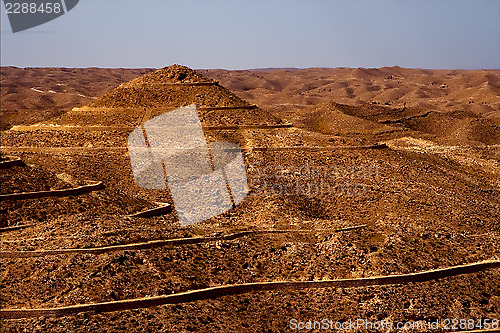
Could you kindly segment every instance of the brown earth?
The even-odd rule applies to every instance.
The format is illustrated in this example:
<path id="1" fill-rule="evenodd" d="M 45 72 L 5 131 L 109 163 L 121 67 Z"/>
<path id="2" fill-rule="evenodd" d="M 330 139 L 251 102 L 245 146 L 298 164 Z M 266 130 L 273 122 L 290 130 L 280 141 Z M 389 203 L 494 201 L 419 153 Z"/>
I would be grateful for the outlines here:
<path id="1" fill-rule="evenodd" d="M 310 281 L 412 273 L 500 258 L 500 155 L 497 117 L 490 111 L 481 113 L 465 99 L 456 101 L 456 105 L 445 108 L 461 85 L 481 90 L 482 78 L 487 78 L 488 107 L 498 111 L 498 89 L 490 82 L 498 82 L 498 71 L 457 71 L 454 77 L 454 71 L 407 70 L 398 68 L 373 70 L 351 69 L 278 70 L 236 71 L 210 70 L 208 75 L 222 84 L 195 85 L 211 81 L 184 67 L 173 66 L 122 85 L 86 107 L 77 108 L 33 126 L 19 126 L 1 133 L 3 154 L 19 156 L 29 165 L 0 170 L 6 193 L 72 187 L 85 180 L 103 181 L 106 189 L 68 198 L 50 198 L 1 203 L 3 225 L 33 224 L 30 228 L 2 233 L 2 251 L 19 251 L 98 247 L 174 238 L 226 234 L 246 230 L 312 230 L 304 233 L 266 234 L 199 244 L 94 254 L 70 254 L 32 258 L 1 258 L 1 309 L 47 308 L 164 295 L 221 285 L 271 281 Z M 290 319 L 347 321 L 362 318 L 391 321 L 500 318 L 500 274 L 499 269 L 430 281 L 386 286 L 269 291 L 132 310 L 104 313 L 84 313 L 56 318 L 46 317 L 1 321 L 3 332 L 107 332 L 289 332 Z M 168 191 L 141 189 L 134 184 L 127 149 L 127 135 L 143 121 L 174 108 L 192 103 L 221 109 L 200 109 L 201 119 L 208 141 L 232 141 L 242 146 L 251 194 L 236 208 L 198 224 L 180 228 L 175 213 L 149 219 L 127 217 L 130 213 L 153 207 L 156 202 L 172 202 Z M 351 71 L 352 79 L 347 86 L 374 80 L 400 81 L 409 87 L 427 76 L 442 77 L 444 84 L 458 84 L 431 102 L 432 108 L 417 104 L 422 97 L 401 96 L 402 104 L 372 105 L 369 95 L 355 89 L 350 101 L 327 94 L 311 99 L 315 90 L 339 80 L 335 75 Z M 294 124 L 288 128 L 244 128 L 256 124 L 281 125 Z M 162 103 L 143 106 L 153 92 L 160 96 Z M 297 102 L 298 107 L 272 105 L 272 92 L 275 101 Z M 364 224 L 368 227 L 337 233 L 332 230 Z M 387 149 L 369 149 L 370 145 L 384 142 Z M 31 120 L 18 117 L 16 125 L 29 125 Z M 222 87 L 241 84 L 234 94 Z M 312 86 L 299 88 L 301 77 Z M 239 126 L 235 129 L 216 129 L 227 124 Z M 390 72 L 398 78 L 378 78 Z M 257 86 L 274 79 L 276 85 Z M 238 108 L 253 103 L 261 108 Z M 288 146 L 295 149 L 275 151 Z M 314 152 L 307 147 L 323 148 Z"/>

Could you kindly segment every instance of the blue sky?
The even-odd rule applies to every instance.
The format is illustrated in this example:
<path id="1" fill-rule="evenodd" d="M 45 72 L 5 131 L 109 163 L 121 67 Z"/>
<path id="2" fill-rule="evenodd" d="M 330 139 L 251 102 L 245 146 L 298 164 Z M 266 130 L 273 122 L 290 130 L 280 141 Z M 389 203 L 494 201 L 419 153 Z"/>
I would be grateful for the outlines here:
<path id="1" fill-rule="evenodd" d="M 1 66 L 102 67 L 157 68 L 177 63 L 196 68 L 216 68 L 239 69 L 270 67 L 375 67 L 390 66 L 457 69 L 500 68 L 500 0 L 437 1 L 429 0 L 413 1 L 409 0 L 369 1 L 353 0 L 218 0 L 80 0 L 79 4 L 67 14 L 43 25 L 13 34 L 2 3 L 1 44 Z"/>

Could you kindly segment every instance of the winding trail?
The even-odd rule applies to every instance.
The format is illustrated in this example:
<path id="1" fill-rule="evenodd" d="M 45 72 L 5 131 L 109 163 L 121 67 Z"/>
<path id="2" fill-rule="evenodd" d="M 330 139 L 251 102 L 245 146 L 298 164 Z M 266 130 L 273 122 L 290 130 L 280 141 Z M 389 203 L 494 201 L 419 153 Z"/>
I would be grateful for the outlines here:
<path id="1" fill-rule="evenodd" d="M 22 160 L 21 158 L 13 158 L 15 159 L 0 162 L 0 169 L 5 169 L 10 168 L 14 166 L 24 166 L 25 164 Z"/>
<path id="2" fill-rule="evenodd" d="M 297 146 L 289 147 L 255 147 L 243 148 L 240 150 L 263 151 L 306 151 L 310 152 L 315 151 L 321 151 L 344 150 L 355 150 L 378 149 L 385 149 L 389 147 L 385 144 L 375 144 L 377 145 L 361 146 L 346 146 L 312 147 Z"/>
<path id="3" fill-rule="evenodd" d="M 13 231 L 28 228 L 33 226 L 33 224 L 29 224 L 25 225 L 19 225 L 8 227 L 4 227 L 0 228 L 0 233 Z"/>
<path id="4" fill-rule="evenodd" d="M 233 110 L 258 109 L 258 106 L 254 104 L 250 105 L 244 106 L 235 106 L 215 107 L 197 107 L 197 110 L 208 111 L 216 111 L 229 110 Z"/>
<path id="5" fill-rule="evenodd" d="M 156 83 L 148 82 L 136 83 L 130 84 L 132 83 L 128 82 L 117 87 L 120 88 L 127 88 L 131 87 L 135 88 L 139 87 L 158 86 L 214 86 L 212 85 L 218 86 L 220 82 L 213 82 L 209 81 L 211 82 L 175 82 L 177 83 L 170 82 L 162 83 L 154 82 Z"/>
<path id="6" fill-rule="evenodd" d="M 481 271 L 500 268 L 500 259 L 469 264 L 414 273 L 397 275 L 381 276 L 364 278 L 312 281 L 299 281 L 265 282 L 228 285 L 195 290 L 169 295 L 90 304 L 85 304 L 54 308 L 22 309 L 6 309 L 0 310 L 0 318 L 7 319 L 33 318 L 43 316 L 49 316 L 62 317 L 84 312 L 109 312 L 145 308 L 168 304 L 176 304 L 236 295 L 247 293 L 280 290 L 294 290 L 324 288 L 346 288 L 376 286 L 422 282 L 446 278 L 459 275 L 476 273 Z"/>
<path id="7" fill-rule="evenodd" d="M 161 203 L 162 204 L 158 207 L 153 208 L 148 210 L 139 212 L 129 215 L 129 217 L 138 217 L 145 218 L 166 214 L 172 212 L 172 208 L 171 204 Z"/>
<path id="8" fill-rule="evenodd" d="M 167 246 L 177 246 L 212 242 L 222 240 L 232 240 L 251 235 L 273 234 L 294 233 L 306 233 L 326 231 L 331 232 L 338 232 L 349 231 L 366 227 L 368 225 L 359 225 L 346 228 L 331 230 L 326 229 L 312 230 L 297 229 L 277 230 L 269 230 L 245 231 L 226 235 L 202 237 L 183 238 L 160 240 L 155 240 L 139 243 L 91 248 L 79 248 L 67 249 L 47 250 L 25 251 L 0 251 L 0 258 L 23 258 L 42 257 L 55 255 L 72 254 L 91 254 L 95 255 L 100 254 L 119 251 L 150 249 Z"/>
<path id="9" fill-rule="evenodd" d="M 88 126 L 70 125 L 44 124 L 38 125 L 30 125 L 26 126 L 18 125 L 14 126 L 9 130 L 16 132 L 24 132 L 36 130 L 52 131 L 77 132 L 100 131 L 132 131 L 137 127 L 131 126 L 115 126 L 93 125 Z M 254 124 L 250 125 L 232 125 L 210 126 L 202 126 L 203 129 L 210 130 L 229 130 L 252 129 L 269 129 L 294 128 L 294 124 L 279 124 L 275 125 L 259 124 Z M 141 122 L 144 117 L 143 115 Z"/>
<path id="10" fill-rule="evenodd" d="M 126 147 L 87 147 L 83 146 L 75 147 L 63 147 L 41 146 L 22 146 L 18 147 L 12 146 L 1 146 L 0 150 L 4 152 L 22 152 L 45 153 L 79 153 L 84 152 L 107 151 L 126 151 L 129 149 Z"/>
<path id="11" fill-rule="evenodd" d="M 102 151 L 127 151 L 128 147 L 82 147 L 84 146 L 76 147 L 53 147 L 49 146 L 45 147 L 25 146 L 21 147 L 7 146 L 1 146 L 0 149 L 5 152 L 25 152 L 48 153 L 74 153 Z M 307 152 L 322 151 L 347 150 L 385 149 L 389 147 L 385 144 L 376 144 L 378 145 L 358 146 L 316 146 L 306 147 L 302 146 L 280 147 L 243 147 L 239 149 L 242 151 L 309 151 Z"/>
<path id="12" fill-rule="evenodd" d="M 263 125 L 258 124 L 254 125 L 238 125 L 216 126 L 202 126 L 203 129 L 210 130 L 232 130 L 251 129 L 270 129 L 289 128 L 293 128 L 294 126 L 293 124 L 289 124 L 269 125 Z"/>
<path id="13" fill-rule="evenodd" d="M 13 200 L 18 200 L 35 199 L 47 197 L 64 197 L 74 195 L 79 195 L 90 192 L 103 189 L 104 187 L 103 182 L 99 182 L 89 185 L 85 185 L 74 188 L 68 189 L 53 190 L 49 191 L 29 192 L 15 193 L 0 195 L 0 202 L 4 201 Z"/>

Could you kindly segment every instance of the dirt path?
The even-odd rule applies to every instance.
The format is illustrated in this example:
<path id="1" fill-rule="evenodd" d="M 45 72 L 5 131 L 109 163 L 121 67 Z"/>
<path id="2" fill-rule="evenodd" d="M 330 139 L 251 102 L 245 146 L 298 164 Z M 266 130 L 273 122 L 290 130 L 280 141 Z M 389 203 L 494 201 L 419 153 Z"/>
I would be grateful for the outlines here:
<path id="1" fill-rule="evenodd" d="M 104 188 L 103 182 L 97 182 L 90 185 L 85 185 L 69 189 L 65 189 L 46 191 L 31 192 L 13 193 L 0 195 L 0 202 L 5 201 L 35 199 L 47 197 L 63 197 L 75 195 L 79 195 L 94 191 L 100 190 Z"/>
<path id="2" fill-rule="evenodd" d="M 279 290 L 295 290 L 321 288 L 346 288 L 376 286 L 409 283 L 415 283 L 428 281 L 466 274 L 470 274 L 486 270 L 500 268 L 500 259 L 469 264 L 408 274 L 349 279 L 328 280 L 320 281 L 293 281 L 252 283 L 221 286 L 195 290 L 169 295 L 90 304 L 86 304 L 54 308 L 24 309 L 8 309 L 0 310 L 0 317 L 6 319 L 12 319 L 31 318 L 43 316 L 53 316 L 58 317 L 67 316 L 83 312 L 108 312 L 144 308 L 168 304 L 176 304 L 217 298 L 225 296 L 238 295 L 246 293 Z"/>
<path id="3" fill-rule="evenodd" d="M 178 246 L 211 242 L 225 240 L 231 240 L 252 235 L 274 234 L 293 233 L 306 233 L 326 231 L 335 233 L 354 230 L 366 227 L 368 225 L 361 225 L 351 227 L 333 230 L 306 230 L 302 229 L 294 230 L 268 230 L 246 231 L 227 235 L 203 237 L 184 238 L 161 240 L 152 240 L 146 242 L 111 246 L 92 248 L 81 248 L 69 249 L 49 250 L 27 251 L 0 251 L 0 258 L 21 258 L 40 257 L 65 254 L 99 254 L 119 251 L 132 250 L 140 250 L 168 246 Z"/>

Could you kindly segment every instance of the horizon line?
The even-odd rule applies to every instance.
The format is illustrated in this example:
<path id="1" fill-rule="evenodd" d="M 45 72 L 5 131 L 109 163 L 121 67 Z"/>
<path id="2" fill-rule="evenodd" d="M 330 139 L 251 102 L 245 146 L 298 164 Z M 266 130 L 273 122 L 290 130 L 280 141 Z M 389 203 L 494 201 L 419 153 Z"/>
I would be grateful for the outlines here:
<path id="1" fill-rule="evenodd" d="M 472 69 L 468 68 L 435 68 L 413 67 L 405 67 L 397 65 L 392 66 L 370 67 L 361 67 L 363 66 L 355 67 L 344 66 L 330 67 L 314 67 L 316 66 L 308 67 L 268 67 L 242 68 L 199 68 L 189 67 L 194 70 L 216 70 L 239 71 L 264 71 L 297 70 L 320 69 L 368 69 L 366 70 L 375 69 L 388 69 L 393 68 L 421 70 L 429 70 L 438 71 L 442 70 L 455 71 L 477 71 L 491 70 L 495 71 L 500 70 L 500 68 L 476 68 Z M 171 66 L 173 64 L 161 67 L 132 67 L 92 66 L 83 67 L 75 66 L 77 67 L 55 66 L 26 66 L 4 65 L 0 65 L 0 69 L 6 68 L 29 69 L 122 69 L 126 70 L 143 69 L 159 69 Z"/>

